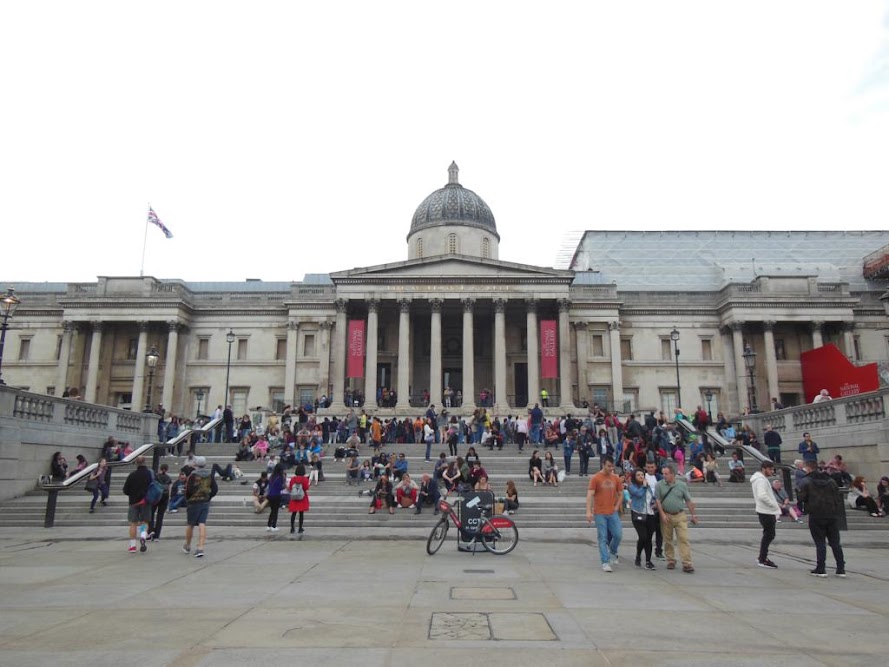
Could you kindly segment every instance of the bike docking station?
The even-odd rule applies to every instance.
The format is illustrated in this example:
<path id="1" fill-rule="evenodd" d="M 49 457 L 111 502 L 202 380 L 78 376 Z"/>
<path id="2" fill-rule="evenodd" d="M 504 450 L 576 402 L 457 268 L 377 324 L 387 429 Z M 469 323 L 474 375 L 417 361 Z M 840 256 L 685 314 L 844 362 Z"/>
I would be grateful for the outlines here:
<path id="1" fill-rule="evenodd" d="M 458 518 L 467 531 L 478 532 L 484 519 L 492 517 L 494 505 L 494 493 L 489 491 L 470 491 L 462 495 L 462 502 L 455 504 Z M 468 552 L 485 551 L 484 547 L 480 542 L 484 537 L 464 541 L 461 531 L 457 531 L 457 549 L 462 552 Z"/>

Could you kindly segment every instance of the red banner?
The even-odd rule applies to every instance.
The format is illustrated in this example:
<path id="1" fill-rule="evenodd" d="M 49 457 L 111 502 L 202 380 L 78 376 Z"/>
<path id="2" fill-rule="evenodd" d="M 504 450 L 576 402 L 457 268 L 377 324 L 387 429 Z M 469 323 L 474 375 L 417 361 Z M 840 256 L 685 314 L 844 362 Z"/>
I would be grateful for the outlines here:
<path id="1" fill-rule="evenodd" d="M 806 402 L 812 402 L 822 389 L 826 389 L 831 397 L 835 399 L 877 390 L 879 386 L 877 363 L 873 363 L 862 366 L 856 366 L 832 343 L 800 354 L 804 389 Z"/>
<path id="2" fill-rule="evenodd" d="M 346 377 L 351 378 L 364 378 L 365 339 L 365 326 L 366 324 L 364 320 L 349 320 L 347 344 L 347 370 Z"/>
<path id="3" fill-rule="evenodd" d="M 546 379 L 558 377 L 558 355 L 557 322 L 554 320 L 540 320 L 540 346 L 541 368 L 540 377 Z"/>

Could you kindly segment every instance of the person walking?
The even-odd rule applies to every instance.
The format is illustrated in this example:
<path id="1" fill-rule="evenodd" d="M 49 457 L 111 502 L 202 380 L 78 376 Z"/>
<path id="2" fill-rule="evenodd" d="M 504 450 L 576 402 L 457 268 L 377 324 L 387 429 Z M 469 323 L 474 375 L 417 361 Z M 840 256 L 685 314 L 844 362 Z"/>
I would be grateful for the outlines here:
<path id="1" fill-rule="evenodd" d="M 563 450 L 563 457 L 565 465 L 564 471 L 566 476 L 570 475 L 572 458 L 575 450 L 575 441 L 577 432 L 572 430 L 572 431 L 566 433 L 562 446 Z"/>
<path id="2" fill-rule="evenodd" d="M 93 496 L 90 506 L 89 513 L 94 513 L 96 503 L 101 494 L 101 506 L 107 506 L 106 501 L 108 497 L 108 487 L 106 482 L 107 464 L 105 459 L 101 458 L 96 469 L 88 476 L 87 484 L 91 485 Z"/>
<path id="3" fill-rule="evenodd" d="M 770 425 L 766 425 L 764 428 L 765 432 L 763 438 L 765 444 L 767 448 L 767 454 L 771 460 L 779 464 L 781 463 L 781 453 L 780 448 L 782 444 L 782 439 L 779 433 Z"/>
<path id="4" fill-rule="evenodd" d="M 269 502 L 270 514 L 267 523 L 266 531 L 270 532 L 278 532 L 277 522 L 281 501 L 281 496 L 286 483 L 286 479 L 282 465 L 278 462 L 274 467 L 270 478 L 266 496 Z M 299 464 L 303 469 L 305 471 L 303 464 Z"/>
<path id="5" fill-rule="evenodd" d="M 695 511 L 695 504 L 689 493 L 685 483 L 676 478 L 676 471 L 672 464 L 662 467 L 663 479 L 657 483 L 655 493 L 662 530 L 668 571 L 676 568 L 676 562 L 673 538 L 675 534 L 684 573 L 694 573 L 694 569 L 688 535 L 688 521 L 686 513 L 686 507 L 691 515 L 691 522 L 696 525 L 698 521 Z"/>
<path id="6" fill-rule="evenodd" d="M 204 556 L 204 548 L 206 540 L 206 522 L 208 517 L 210 501 L 218 492 L 218 487 L 215 479 L 206 468 L 206 458 L 198 455 L 194 460 L 195 468 L 187 478 L 185 495 L 187 504 L 187 523 L 184 543 L 182 549 L 184 553 L 190 554 L 194 528 L 198 527 L 198 538 L 194 556 L 199 558 Z"/>
<path id="7" fill-rule="evenodd" d="M 652 540 L 656 532 L 658 517 L 655 510 L 654 492 L 647 482 L 645 472 L 641 469 L 636 469 L 633 474 L 633 478 L 628 488 L 631 502 L 631 518 L 638 537 L 636 546 L 635 567 L 642 567 L 641 558 L 642 552 L 645 551 L 645 567 L 648 571 L 656 569 L 652 562 Z"/>
<path id="8" fill-rule="evenodd" d="M 816 462 L 808 461 L 804 463 L 807 483 L 799 485 L 798 498 L 805 506 L 809 519 L 809 528 L 816 550 L 816 568 L 810 571 L 811 575 L 822 578 L 826 577 L 826 550 L 825 539 L 830 546 L 836 563 L 836 577 L 846 578 L 844 554 L 840 541 L 839 518 L 842 507 L 842 502 L 836 482 L 826 473 L 819 470 Z"/>
<path id="9" fill-rule="evenodd" d="M 137 456 L 136 461 L 137 468 L 128 475 L 122 490 L 124 494 L 128 496 L 129 552 L 134 554 L 136 550 L 137 526 L 140 543 L 140 551 L 144 553 L 147 549 L 146 543 L 147 537 L 147 526 L 150 514 L 150 506 L 145 497 L 152 480 L 151 474 L 145 464 L 145 456 Z"/>
<path id="10" fill-rule="evenodd" d="M 763 529 L 757 565 L 764 568 L 777 569 L 777 565 L 768 558 L 769 547 L 775 536 L 776 523 L 781 514 L 781 508 L 776 498 L 768 477 L 774 474 L 775 464 L 769 460 L 761 462 L 761 470 L 751 476 L 751 486 L 757 515 Z"/>
<path id="11" fill-rule="evenodd" d="M 586 518 L 589 523 L 595 522 L 601 563 L 603 572 L 613 572 L 612 565 L 619 564 L 618 550 L 622 536 L 622 527 L 618 513 L 623 499 L 623 486 L 621 477 L 614 473 L 614 462 L 610 456 L 605 456 L 603 469 L 591 477 L 588 488 L 586 504 Z"/>
<path id="12" fill-rule="evenodd" d="M 160 541 L 164 517 L 169 503 L 171 486 L 173 481 L 168 474 L 169 466 L 165 463 L 160 465 L 156 480 L 162 484 L 164 489 L 160 499 L 157 504 L 151 507 L 149 525 L 149 530 L 148 539 L 151 541 Z"/>
<path id="13" fill-rule="evenodd" d="M 309 490 L 310 482 L 306 474 L 305 466 L 301 463 L 296 466 L 294 473 L 289 482 L 288 487 L 291 493 L 291 497 L 288 508 L 291 513 L 290 522 L 291 526 L 290 533 L 294 534 L 297 513 L 299 518 L 298 533 L 301 534 L 304 532 L 304 513 L 308 511 L 310 506 L 309 499 Z M 293 491 L 298 485 L 302 490 L 302 494 L 298 491 Z"/>
<path id="14" fill-rule="evenodd" d="M 650 488 L 652 493 L 652 497 L 655 497 L 657 483 L 663 479 L 662 474 L 658 472 L 658 467 L 656 463 L 652 462 L 646 462 L 645 479 Z M 655 522 L 655 531 L 654 535 L 655 543 L 654 548 L 655 554 L 655 558 L 659 560 L 665 560 L 663 549 L 663 536 L 661 524 L 658 516 L 656 502 L 654 508 L 657 519 Z"/>

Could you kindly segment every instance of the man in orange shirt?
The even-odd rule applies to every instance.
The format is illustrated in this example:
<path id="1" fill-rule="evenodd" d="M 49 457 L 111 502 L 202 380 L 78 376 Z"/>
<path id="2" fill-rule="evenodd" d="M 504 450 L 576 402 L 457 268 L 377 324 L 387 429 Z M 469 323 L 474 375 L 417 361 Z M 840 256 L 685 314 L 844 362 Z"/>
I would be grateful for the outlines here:
<path id="1" fill-rule="evenodd" d="M 595 518 L 598 542 L 603 571 L 612 573 L 612 564 L 619 565 L 618 548 L 622 538 L 622 527 L 618 512 L 623 498 L 622 478 L 614 473 L 614 464 L 612 456 L 606 454 L 603 458 L 603 467 L 600 472 L 592 476 L 589 483 L 586 505 L 586 518 L 591 524 Z"/>
<path id="2" fill-rule="evenodd" d="M 374 452 L 378 451 L 381 445 L 382 437 L 382 423 L 378 417 L 374 417 L 370 427 L 372 444 Z"/>

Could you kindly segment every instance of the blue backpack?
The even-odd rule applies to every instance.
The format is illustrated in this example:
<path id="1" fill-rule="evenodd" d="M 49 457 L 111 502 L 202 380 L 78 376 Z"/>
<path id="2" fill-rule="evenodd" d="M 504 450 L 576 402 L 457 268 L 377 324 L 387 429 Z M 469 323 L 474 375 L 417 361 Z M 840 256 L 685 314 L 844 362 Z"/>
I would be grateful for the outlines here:
<path id="1" fill-rule="evenodd" d="M 165 489 L 163 484 L 156 479 L 153 471 L 149 471 L 151 475 L 151 482 L 146 492 L 145 498 L 146 502 L 153 506 L 157 505 L 160 501 L 163 495 Z"/>

